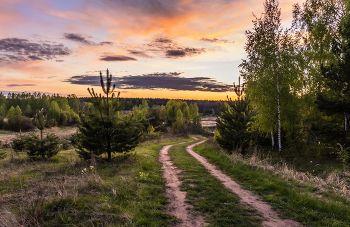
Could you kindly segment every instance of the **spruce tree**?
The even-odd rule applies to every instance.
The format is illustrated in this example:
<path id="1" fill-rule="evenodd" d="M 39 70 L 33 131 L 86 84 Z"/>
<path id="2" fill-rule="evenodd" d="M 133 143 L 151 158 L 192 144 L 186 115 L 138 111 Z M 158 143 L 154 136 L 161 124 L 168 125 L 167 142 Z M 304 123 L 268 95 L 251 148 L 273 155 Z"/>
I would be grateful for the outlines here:
<path id="1" fill-rule="evenodd" d="M 243 93 L 245 88 L 244 85 L 238 84 L 240 85 L 235 86 L 235 91 L 238 97 L 238 100 L 233 100 L 227 96 L 227 100 L 220 108 L 221 115 L 216 119 L 217 123 L 215 133 L 215 139 L 220 146 L 229 152 L 236 149 L 241 149 L 243 153 L 249 145 L 251 137 L 250 129 L 250 125 L 253 120 L 254 113 L 249 105 L 249 101 L 247 97 Z"/>
<path id="2" fill-rule="evenodd" d="M 100 82 L 104 95 L 95 93 L 94 89 L 87 88 L 91 96 L 90 101 L 92 105 L 91 105 L 88 111 L 81 119 L 81 126 L 78 133 L 79 141 L 76 146 L 80 156 L 86 159 L 92 158 L 92 155 L 99 155 L 107 153 L 108 157 L 108 161 L 111 161 L 111 154 L 116 153 L 129 152 L 135 147 L 136 147 L 142 135 L 142 127 L 133 115 L 120 116 L 119 113 L 123 108 L 124 103 L 119 99 L 120 92 L 115 96 L 115 84 L 112 86 L 112 77 L 107 68 L 106 84 L 103 80 L 102 74 L 100 71 Z"/>
<path id="3" fill-rule="evenodd" d="M 332 43 L 332 50 L 334 54 L 337 58 L 336 62 L 329 65 L 322 65 L 321 67 L 322 75 L 325 80 L 328 89 L 326 89 L 327 93 L 319 93 L 316 103 L 318 104 L 319 109 L 329 115 L 335 115 L 342 116 L 344 124 L 343 138 L 346 139 L 348 128 L 348 115 L 350 112 L 350 43 L 350 32 L 349 28 L 350 24 L 350 15 L 348 14 L 343 20 L 339 28 L 340 39 L 334 39 Z M 332 132 L 336 134 L 336 131 Z M 347 12 L 349 13 L 349 9 Z"/>

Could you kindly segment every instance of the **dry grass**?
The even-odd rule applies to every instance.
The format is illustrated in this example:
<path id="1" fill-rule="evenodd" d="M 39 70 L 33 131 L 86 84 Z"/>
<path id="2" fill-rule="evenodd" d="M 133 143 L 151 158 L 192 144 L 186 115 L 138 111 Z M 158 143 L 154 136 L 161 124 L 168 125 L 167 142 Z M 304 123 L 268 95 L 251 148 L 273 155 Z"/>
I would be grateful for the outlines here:
<path id="1" fill-rule="evenodd" d="M 81 160 L 76 154 L 74 150 L 68 150 L 60 151 L 58 155 L 46 160 L 31 160 L 24 154 L 12 157 L 10 149 L 6 149 L 8 155 L 4 160 L 0 160 L 0 227 L 29 226 L 59 226 L 66 225 L 89 226 L 100 225 L 107 226 L 132 225 L 136 223 L 146 226 L 169 226 L 174 218 L 162 212 L 166 199 L 164 193 L 165 189 L 161 171 L 161 166 L 158 160 L 158 153 L 161 147 L 166 144 L 181 140 L 181 138 L 169 137 L 164 137 L 150 141 L 146 141 L 136 148 L 133 153 L 113 155 L 113 162 L 109 163 L 99 157 L 95 167 L 90 170 L 91 162 Z M 139 176 L 139 171 L 148 176 L 145 180 Z"/>
<path id="2" fill-rule="evenodd" d="M 4 226 L 8 227 L 24 225 L 25 226 L 40 226 L 44 221 L 42 215 L 44 204 L 52 201 L 69 199 L 75 201 L 79 195 L 86 194 L 96 195 L 106 185 L 99 175 L 95 174 L 93 169 L 88 168 L 89 163 L 79 160 L 73 151 L 65 151 L 56 158 L 60 160 L 53 159 L 49 160 L 38 160 L 34 161 L 21 156 L 14 159 L 8 157 L 1 162 L 0 171 L 0 227 Z M 65 156 L 74 153 L 74 157 L 69 159 Z M 54 211 L 48 215 L 54 215 Z M 83 169 L 87 170 L 82 173 Z"/>

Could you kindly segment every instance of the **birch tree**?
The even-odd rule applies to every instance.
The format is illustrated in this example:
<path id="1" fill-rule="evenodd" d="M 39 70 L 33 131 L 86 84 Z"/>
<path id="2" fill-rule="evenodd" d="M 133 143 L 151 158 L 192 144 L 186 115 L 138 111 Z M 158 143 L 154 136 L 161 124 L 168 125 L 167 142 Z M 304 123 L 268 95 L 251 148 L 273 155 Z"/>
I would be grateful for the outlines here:
<path id="1" fill-rule="evenodd" d="M 245 48 L 247 55 L 247 59 L 240 64 L 242 77 L 246 80 L 248 88 L 248 94 L 250 95 L 252 102 L 258 109 L 258 113 L 257 120 L 261 130 L 267 132 L 271 132 L 272 138 L 272 144 L 274 143 L 273 134 L 277 123 L 278 141 L 278 149 L 280 153 L 282 149 L 281 136 L 282 125 L 283 107 L 288 107 L 287 98 L 291 94 L 296 95 L 302 87 L 301 77 L 303 68 L 301 59 L 298 55 L 298 49 L 299 39 L 293 31 L 293 29 L 283 29 L 281 22 L 281 11 L 277 0 L 266 0 L 264 4 L 265 11 L 260 18 L 255 17 L 253 21 L 254 28 L 245 32 L 247 39 Z"/>

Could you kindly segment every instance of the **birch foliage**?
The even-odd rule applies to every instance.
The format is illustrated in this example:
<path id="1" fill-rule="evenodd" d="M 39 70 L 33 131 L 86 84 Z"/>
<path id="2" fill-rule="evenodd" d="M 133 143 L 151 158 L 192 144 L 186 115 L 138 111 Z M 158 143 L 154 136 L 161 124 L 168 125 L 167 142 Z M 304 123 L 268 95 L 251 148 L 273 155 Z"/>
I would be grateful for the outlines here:
<path id="1" fill-rule="evenodd" d="M 299 38 L 292 28 L 288 29 L 284 29 L 281 24 L 281 11 L 277 0 L 266 0 L 264 4 L 265 11 L 260 18 L 256 17 L 253 21 L 253 29 L 246 31 L 246 37 L 247 39 L 245 49 L 248 57 L 240 64 L 242 77 L 246 80 L 249 94 L 253 104 L 258 109 L 257 122 L 260 130 L 266 132 L 275 132 L 277 123 L 279 152 L 282 149 L 281 136 L 282 121 L 286 120 L 285 112 L 294 110 L 289 105 L 291 98 L 296 97 L 302 88 L 302 80 L 303 62 L 298 50 Z"/>

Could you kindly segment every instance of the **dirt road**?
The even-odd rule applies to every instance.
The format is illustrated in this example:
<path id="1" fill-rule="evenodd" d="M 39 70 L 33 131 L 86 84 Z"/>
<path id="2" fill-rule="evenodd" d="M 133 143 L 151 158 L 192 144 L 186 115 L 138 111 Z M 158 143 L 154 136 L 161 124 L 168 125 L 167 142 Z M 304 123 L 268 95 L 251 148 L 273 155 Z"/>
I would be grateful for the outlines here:
<path id="1" fill-rule="evenodd" d="M 262 226 L 273 227 L 293 227 L 302 226 L 299 223 L 292 220 L 283 219 L 279 218 L 276 212 L 272 209 L 270 205 L 265 202 L 258 196 L 249 191 L 242 188 L 242 187 L 221 171 L 214 165 L 210 163 L 203 157 L 193 151 L 193 147 L 205 142 L 205 137 L 201 141 L 190 145 L 185 148 L 187 152 L 193 156 L 198 161 L 214 176 L 221 181 L 223 185 L 241 198 L 241 203 L 250 205 L 261 213 L 266 220 L 262 222 Z M 167 212 L 181 219 L 183 221 L 176 226 L 196 227 L 208 225 L 205 222 L 203 217 L 199 216 L 194 217 L 190 214 L 191 206 L 186 203 L 186 192 L 180 190 L 180 186 L 182 183 L 179 179 L 178 175 L 182 172 L 178 170 L 173 165 L 168 154 L 168 150 L 174 145 L 169 145 L 162 148 L 160 152 L 160 160 L 163 165 L 164 174 L 163 175 L 166 181 L 166 187 L 167 185 L 166 193 L 170 200 L 170 204 L 168 205 Z M 199 140 L 197 138 L 193 137 L 195 140 Z"/>

